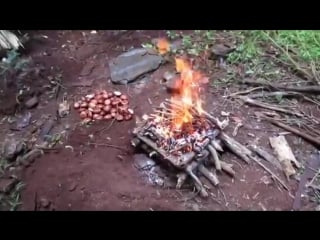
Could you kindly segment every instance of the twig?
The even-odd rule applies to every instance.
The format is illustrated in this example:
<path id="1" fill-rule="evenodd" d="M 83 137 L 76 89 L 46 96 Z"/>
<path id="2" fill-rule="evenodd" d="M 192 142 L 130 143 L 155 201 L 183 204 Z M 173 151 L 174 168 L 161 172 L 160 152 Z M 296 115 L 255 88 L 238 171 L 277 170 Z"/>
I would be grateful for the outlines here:
<path id="1" fill-rule="evenodd" d="M 215 148 L 209 144 L 207 147 L 210 153 L 211 153 L 212 159 L 215 165 L 215 168 L 219 171 L 221 171 L 222 167 L 221 169 L 221 164 L 219 158 L 219 157 Z"/>
<path id="2" fill-rule="evenodd" d="M 268 104 L 261 102 L 257 101 L 246 96 L 238 96 L 237 98 L 241 99 L 242 100 L 246 103 L 255 106 L 263 108 L 280 112 L 285 113 L 290 115 L 294 115 L 298 117 L 303 117 L 304 115 L 300 113 L 296 112 L 295 111 L 282 108 L 269 104 Z"/>
<path id="3" fill-rule="evenodd" d="M 252 158 L 254 161 L 266 171 L 275 179 L 288 191 L 289 191 L 289 189 L 285 183 L 275 174 L 267 167 L 257 159 L 256 158 Z"/>
<path id="4" fill-rule="evenodd" d="M 215 186 L 217 186 L 219 183 L 219 181 L 216 175 L 208 170 L 208 169 L 201 164 L 200 166 L 199 164 L 199 169 L 198 167 L 200 173 L 202 173 L 202 175 L 206 177 L 210 182 L 212 184 Z"/>
<path id="5" fill-rule="evenodd" d="M 305 133 L 300 130 L 289 126 L 285 124 L 275 120 L 276 119 L 267 118 L 263 117 L 263 119 L 264 119 L 279 127 L 280 127 L 295 134 L 310 142 L 318 147 L 320 147 L 320 141 L 319 139 L 309 135 Z"/>
<path id="6" fill-rule="evenodd" d="M 100 128 L 102 129 L 95 131 L 97 132 L 101 133 L 100 134 L 105 131 L 109 130 L 115 121 L 117 119 L 113 119 L 110 124 L 106 127 Z"/>
<path id="7" fill-rule="evenodd" d="M 255 145 L 250 145 L 249 148 L 250 149 L 255 152 L 262 158 L 269 162 L 275 166 L 279 169 L 282 170 L 281 164 L 279 162 L 274 156 L 270 154 L 266 151 L 262 149 Z"/>
<path id="8" fill-rule="evenodd" d="M 317 94 L 315 93 L 320 93 L 320 86 L 316 85 L 300 86 L 289 86 L 291 87 L 284 86 L 277 84 L 273 84 L 268 82 L 262 81 L 256 81 L 248 79 L 243 79 L 241 82 L 244 84 L 248 84 L 254 86 L 258 86 L 266 88 L 270 88 L 276 90 L 282 90 L 294 92 L 299 92 L 312 93 Z"/>
<path id="9" fill-rule="evenodd" d="M 306 186 L 308 187 L 312 185 L 313 185 L 313 183 L 320 174 L 320 168 L 309 183 L 308 182 Z"/>
<path id="10" fill-rule="evenodd" d="M 128 151 L 128 149 L 124 148 L 123 147 L 110 144 L 104 143 L 92 143 L 90 142 L 87 144 L 92 145 L 99 146 L 103 146 L 117 149 L 119 150 Z"/>
<path id="11" fill-rule="evenodd" d="M 234 96 L 247 94 L 257 90 L 263 89 L 265 87 L 257 87 L 253 88 L 246 90 L 233 93 L 229 94 L 230 95 L 222 96 L 226 98 L 230 97 L 234 97 Z"/>
<path id="12" fill-rule="evenodd" d="M 299 93 L 295 92 L 289 92 L 278 91 L 274 92 L 264 93 L 260 93 L 249 95 L 249 97 L 253 99 L 256 98 L 270 97 L 279 96 L 281 97 L 286 96 L 297 96 L 302 97 L 304 96 Z"/>

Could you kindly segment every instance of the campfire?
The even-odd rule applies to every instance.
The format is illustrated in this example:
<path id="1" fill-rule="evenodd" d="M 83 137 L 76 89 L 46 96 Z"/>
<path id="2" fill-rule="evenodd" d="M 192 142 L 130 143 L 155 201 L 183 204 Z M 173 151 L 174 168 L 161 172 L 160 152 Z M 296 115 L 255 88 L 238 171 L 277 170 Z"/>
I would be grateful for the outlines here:
<path id="1" fill-rule="evenodd" d="M 202 105 L 204 100 L 201 97 L 201 84 L 204 77 L 200 72 L 194 70 L 190 62 L 186 59 L 175 57 L 176 70 L 180 77 L 177 83 L 178 92 L 168 99 L 161 103 L 159 107 L 155 108 L 153 113 L 143 116 L 142 120 L 138 121 L 136 127 L 133 132 L 134 137 L 131 143 L 135 147 L 141 149 L 151 157 L 160 159 L 165 162 L 168 163 L 176 169 L 177 182 L 176 187 L 180 189 L 189 177 L 192 181 L 194 186 L 198 191 L 202 197 L 207 197 L 208 193 L 204 185 L 200 179 L 200 175 L 204 177 L 214 186 L 219 185 L 218 173 L 223 171 L 233 177 L 235 173 L 232 165 L 221 160 L 220 155 L 226 148 L 247 163 L 253 160 L 255 161 L 266 170 L 265 166 L 259 162 L 252 151 L 238 142 L 223 131 L 228 122 L 221 122 L 211 114 L 204 110 Z M 159 53 L 164 54 L 169 48 L 169 44 L 162 40 L 158 44 Z"/>

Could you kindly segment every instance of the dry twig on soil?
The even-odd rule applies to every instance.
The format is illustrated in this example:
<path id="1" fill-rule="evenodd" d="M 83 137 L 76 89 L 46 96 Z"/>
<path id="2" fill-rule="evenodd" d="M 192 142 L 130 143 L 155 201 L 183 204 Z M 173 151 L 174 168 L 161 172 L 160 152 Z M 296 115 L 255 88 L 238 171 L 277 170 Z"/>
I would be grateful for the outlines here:
<path id="1" fill-rule="evenodd" d="M 304 132 L 299 129 L 294 128 L 276 120 L 277 119 L 274 119 L 263 117 L 264 120 L 268 121 L 273 124 L 286 130 L 297 135 L 313 144 L 317 147 L 320 147 L 320 139 L 318 138 L 316 138 Z"/>
<path id="2" fill-rule="evenodd" d="M 282 90 L 292 92 L 298 92 L 311 93 L 315 94 L 320 93 L 320 86 L 316 85 L 300 86 L 284 86 L 277 84 L 270 83 L 265 81 L 259 81 L 247 79 L 243 79 L 241 82 L 244 84 L 246 84 L 254 86 L 267 88 L 275 90 Z"/>

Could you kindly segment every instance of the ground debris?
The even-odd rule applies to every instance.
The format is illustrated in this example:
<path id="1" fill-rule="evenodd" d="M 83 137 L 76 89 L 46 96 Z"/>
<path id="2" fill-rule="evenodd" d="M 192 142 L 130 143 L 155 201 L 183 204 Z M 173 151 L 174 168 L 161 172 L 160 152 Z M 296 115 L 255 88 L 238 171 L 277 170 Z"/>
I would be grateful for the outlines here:
<path id="1" fill-rule="evenodd" d="M 319 153 L 315 153 L 311 155 L 311 157 L 307 163 L 305 167 L 305 170 L 300 179 L 298 190 L 297 189 L 293 205 L 293 210 L 300 210 L 301 208 L 301 198 L 304 194 L 305 196 L 306 187 L 308 183 L 308 181 L 314 178 L 314 175 L 319 171 L 320 165 L 320 158 Z"/>
<path id="2" fill-rule="evenodd" d="M 18 179 L 12 178 L 0 178 L 0 193 L 9 193 L 15 186 L 18 183 Z"/>
<path id="3" fill-rule="evenodd" d="M 279 136 L 275 137 L 270 137 L 269 139 L 271 147 L 273 148 L 282 167 L 288 179 L 292 175 L 296 174 L 296 170 L 294 168 L 291 163 L 293 163 L 300 169 L 301 165 L 296 159 L 289 145 L 284 136 Z"/>

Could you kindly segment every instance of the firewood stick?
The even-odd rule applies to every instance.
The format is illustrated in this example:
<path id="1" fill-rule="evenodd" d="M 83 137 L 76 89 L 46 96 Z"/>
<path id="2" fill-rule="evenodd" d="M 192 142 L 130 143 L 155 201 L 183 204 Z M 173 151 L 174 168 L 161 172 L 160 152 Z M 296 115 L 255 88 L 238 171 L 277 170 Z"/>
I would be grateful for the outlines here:
<path id="1" fill-rule="evenodd" d="M 217 186 L 219 183 L 219 181 L 216 175 L 212 172 L 208 170 L 205 166 L 201 164 L 200 166 L 199 164 L 199 172 L 204 176 L 215 186 Z"/>
<path id="2" fill-rule="evenodd" d="M 216 150 L 213 146 L 209 144 L 207 147 L 210 153 L 211 153 L 212 159 L 215 165 L 215 168 L 219 171 L 221 171 L 221 166 L 220 162 L 219 157 Z"/>
<path id="3" fill-rule="evenodd" d="M 198 163 L 194 161 L 195 162 L 190 162 L 192 163 L 188 165 L 185 170 L 186 172 L 194 181 L 196 183 L 200 186 L 202 186 L 202 182 L 200 180 L 193 172 L 193 170 L 200 164 Z"/>
<path id="4" fill-rule="evenodd" d="M 315 85 L 313 86 L 280 86 L 282 85 L 267 83 L 269 82 L 259 81 L 246 79 L 242 81 L 242 83 L 247 84 L 254 86 L 262 86 L 268 88 L 270 88 L 276 90 L 280 89 L 282 90 L 294 92 L 314 93 L 320 93 L 320 86 Z"/>
<path id="5" fill-rule="evenodd" d="M 222 171 L 223 170 L 227 173 L 231 175 L 233 177 L 235 175 L 235 171 L 232 169 L 233 165 L 222 161 L 220 162 L 221 164 Z"/>
<path id="6" fill-rule="evenodd" d="M 205 189 L 201 184 L 201 186 L 196 183 L 195 182 L 195 186 L 197 190 L 198 190 L 201 197 L 206 198 L 209 196 L 209 195 Z"/>
<path id="7" fill-rule="evenodd" d="M 281 164 L 279 162 L 275 157 L 266 151 L 259 147 L 255 145 L 252 145 L 248 148 L 255 152 L 261 157 L 272 164 L 279 169 L 282 170 Z"/>
<path id="8" fill-rule="evenodd" d="M 196 161 L 192 162 L 186 167 L 185 172 L 191 177 L 194 182 L 194 184 L 196 188 L 199 192 L 201 197 L 207 197 L 209 196 L 202 183 L 198 177 L 193 173 L 193 170 L 199 166 L 199 162 L 194 162 Z"/>
<path id="9" fill-rule="evenodd" d="M 220 142 L 222 142 L 220 140 L 216 139 L 211 141 L 211 145 L 218 151 L 223 152 L 224 151 L 222 147 Z"/>
<path id="10" fill-rule="evenodd" d="M 135 136 L 138 138 L 150 147 L 159 153 L 163 158 L 168 160 L 176 167 L 182 169 L 184 169 L 188 163 L 192 161 L 196 154 L 193 152 L 188 153 L 183 155 L 179 157 L 176 157 L 172 155 L 157 147 L 156 144 L 147 138 L 138 134 Z"/>
<path id="11" fill-rule="evenodd" d="M 243 101 L 248 104 L 259 107 L 284 113 L 291 115 L 293 115 L 299 117 L 303 117 L 304 115 L 298 112 L 295 112 L 295 111 L 282 108 L 269 104 L 264 103 L 250 98 L 246 96 L 238 96 L 236 97 L 240 99 Z"/>
<path id="12" fill-rule="evenodd" d="M 252 151 L 251 151 L 246 147 L 241 144 L 234 139 L 228 136 L 226 133 L 222 132 L 220 135 L 220 138 L 229 149 L 237 156 L 248 164 L 251 162 L 250 157 L 252 155 Z"/>
<path id="13" fill-rule="evenodd" d="M 177 189 L 181 189 L 181 188 L 185 182 L 188 176 L 187 173 L 183 172 L 182 172 L 178 174 L 177 175 L 177 179 L 178 177 L 176 187 Z"/>
<path id="14" fill-rule="evenodd" d="M 318 147 L 320 146 L 320 139 L 309 135 L 307 133 L 303 132 L 302 131 L 292 127 L 280 122 L 270 118 L 262 118 L 270 122 L 275 125 L 293 133 L 308 141 Z"/>

